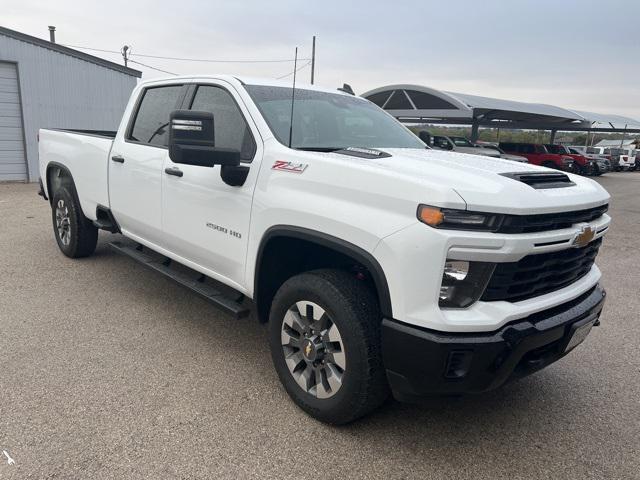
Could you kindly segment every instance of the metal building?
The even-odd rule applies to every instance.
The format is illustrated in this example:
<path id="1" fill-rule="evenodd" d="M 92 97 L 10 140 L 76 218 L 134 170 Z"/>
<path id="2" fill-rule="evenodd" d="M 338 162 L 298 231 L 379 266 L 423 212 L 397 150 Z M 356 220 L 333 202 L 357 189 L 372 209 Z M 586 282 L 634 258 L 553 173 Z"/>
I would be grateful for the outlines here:
<path id="1" fill-rule="evenodd" d="M 0 26 L 0 181 L 12 180 L 38 181 L 38 154 L 37 133 L 40 128 L 65 128 L 107 130 L 116 130 L 130 94 L 141 75 L 139 71 L 48 41 L 5 28 Z"/>

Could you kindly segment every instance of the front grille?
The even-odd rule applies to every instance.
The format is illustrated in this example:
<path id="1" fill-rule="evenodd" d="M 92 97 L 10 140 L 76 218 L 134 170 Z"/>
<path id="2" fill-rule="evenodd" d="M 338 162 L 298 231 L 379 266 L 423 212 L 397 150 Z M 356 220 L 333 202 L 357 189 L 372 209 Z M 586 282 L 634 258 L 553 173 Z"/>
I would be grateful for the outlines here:
<path id="1" fill-rule="evenodd" d="M 517 262 L 503 263 L 498 263 L 483 295 L 480 300 L 487 301 L 496 301 L 501 300 L 516 302 L 555 291 L 570 285 L 588 273 L 593 265 L 603 238 L 598 238 L 585 247 L 578 249 L 569 249 L 548 253 L 529 255 Z"/>
<path id="2" fill-rule="evenodd" d="M 607 204 L 601 206 L 584 210 L 565 212 L 547 214 L 525 215 L 505 215 L 501 224 L 497 230 L 500 233 L 527 233 L 556 230 L 570 227 L 577 223 L 590 222 L 602 216 L 609 209 Z"/>

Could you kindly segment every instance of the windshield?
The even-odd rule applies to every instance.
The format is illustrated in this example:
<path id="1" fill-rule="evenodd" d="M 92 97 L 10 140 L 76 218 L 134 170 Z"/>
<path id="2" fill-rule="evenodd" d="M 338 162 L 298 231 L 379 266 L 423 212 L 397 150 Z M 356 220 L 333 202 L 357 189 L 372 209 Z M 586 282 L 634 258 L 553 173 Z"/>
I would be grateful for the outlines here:
<path id="1" fill-rule="evenodd" d="M 377 148 L 426 148 L 424 143 L 392 117 L 371 102 L 357 97 L 296 88 L 295 97 L 291 146 L 295 149 L 329 151 L 352 147 Z M 292 99 L 292 89 L 287 87 L 247 85 L 246 89 L 258 107 L 274 135 L 280 143 L 288 146 L 291 121 Z"/>
<path id="2" fill-rule="evenodd" d="M 474 147 L 474 145 L 466 139 L 467 138 L 456 136 L 452 136 L 454 137 L 450 137 L 456 146 L 465 147 Z"/>

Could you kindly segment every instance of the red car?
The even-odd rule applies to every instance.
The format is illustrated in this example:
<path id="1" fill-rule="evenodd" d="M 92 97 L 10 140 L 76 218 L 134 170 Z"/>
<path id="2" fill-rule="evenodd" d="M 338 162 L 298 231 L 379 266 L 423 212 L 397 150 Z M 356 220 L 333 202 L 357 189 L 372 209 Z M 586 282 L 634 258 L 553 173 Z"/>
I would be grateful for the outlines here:
<path id="1" fill-rule="evenodd" d="M 569 155 L 550 153 L 543 144 L 523 143 L 500 142 L 499 146 L 507 153 L 520 155 L 526 157 L 531 164 L 572 172 L 575 172 L 575 160 Z"/>
<path id="2" fill-rule="evenodd" d="M 574 161 L 574 173 L 585 175 L 591 175 L 595 174 L 593 162 L 584 155 L 573 153 L 566 147 L 562 145 L 546 144 L 545 146 L 550 153 L 562 155 L 571 157 Z"/>

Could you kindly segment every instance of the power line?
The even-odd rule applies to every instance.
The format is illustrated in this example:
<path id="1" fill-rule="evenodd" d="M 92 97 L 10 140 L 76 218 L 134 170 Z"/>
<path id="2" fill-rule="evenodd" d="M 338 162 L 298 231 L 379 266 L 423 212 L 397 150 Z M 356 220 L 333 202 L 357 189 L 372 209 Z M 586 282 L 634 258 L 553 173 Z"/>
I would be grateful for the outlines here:
<path id="1" fill-rule="evenodd" d="M 86 50 L 102 52 L 107 53 L 121 54 L 121 51 L 108 50 L 102 49 L 93 48 L 81 46 L 64 44 L 59 44 L 65 47 L 72 48 L 82 49 Z"/>
<path id="2" fill-rule="evenodd" d="M 232 60 L 210 59 L 200 59 L 190 58 L 174 57 L 155 55 L 135 53 L 130 53 L 130 56 L 169 60 L 212 63 L 287 63 L 294 62 L 294 59 L 280 59 L 258 60 Z M 74 48 L 107 53 L 121 54 L 121 51 L 110 50 L 76 45 L 62 45 L 70 48 Z M 303 61 L 312 59 L 306 58 L 302 59 L 298 59 Z"/>
<path id="3" fill-rule="evenodd" d="M 143 66 L 144 67 L 164 73 L 172 75 L 177 76 L 178 74 L 157 68 L 140 62 L 138 62 L 129 58 L 128 62 Z"/>
<path id="4" fill-rule="evenodd" d="M 296 73 L 311 64 L 311 60 L 309 60 L 309 61 L 300 67 L 295 70 Z M 294 71 L 291 72 L 286 74 L 279 77 L 276 77 L 276 79 L 283 79 L 290 76 L 294 74 Z"/>
<path id="5" fill-rule="evenodd" d="M 183 58 L 177 57 L 172 57 L 142 54 L 133 53 L 132 55 L 135 56 L 150 58 L 170 60 L 181 61 L 199 62 L 212 63 L 287 63 L 294 62 L 294 59 L 284 59 L 262 60 L 236 60 L 204 59 Z M 303 59 L 298 60 L 311 60 L 308 58 Z"/>

